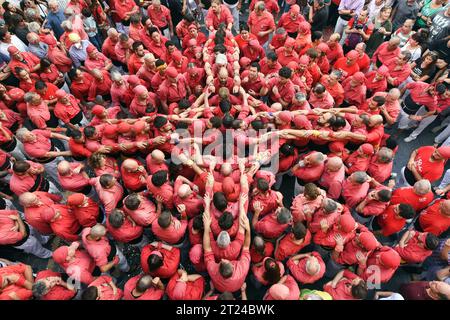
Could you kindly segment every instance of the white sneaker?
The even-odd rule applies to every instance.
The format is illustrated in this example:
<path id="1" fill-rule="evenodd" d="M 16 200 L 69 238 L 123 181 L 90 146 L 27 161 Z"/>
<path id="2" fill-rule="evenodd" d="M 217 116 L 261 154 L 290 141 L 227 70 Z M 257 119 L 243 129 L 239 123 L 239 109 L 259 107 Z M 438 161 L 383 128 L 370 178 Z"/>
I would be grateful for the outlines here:
<path id="1" fill-rule="evenodd" d="M 404 141 L 408 143 L 416 139 L 416 138 L 409 136 L 405 138 Z"/>

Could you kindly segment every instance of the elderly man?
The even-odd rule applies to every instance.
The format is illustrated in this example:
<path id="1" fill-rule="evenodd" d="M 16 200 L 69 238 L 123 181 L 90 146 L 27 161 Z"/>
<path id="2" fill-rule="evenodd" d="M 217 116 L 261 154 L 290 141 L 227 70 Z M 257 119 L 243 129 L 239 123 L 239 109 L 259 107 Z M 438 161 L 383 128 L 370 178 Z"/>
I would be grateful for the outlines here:
<path id="1" fill-rule="evenodd" d="M 372 156 L 368 168 L 367 173 L 374 179 L 380 183 L 385 182 L 391 175 L 393 166 L 394 154 L 392 150 L 385 147 L 382 147 L 377 153 Z"/>
<path id="2" fill-rule="evenodd" d="M 326 162 L 324 171 L 320 178 L 319 183 L 322 186 L 327 189 L 327 196 L 332 199 L 336 200 L 340 197 L 342 186 L 343 181 L 344 183 L 345 175 L 345 167 L 343 163 L 342 158 L 338 157 L 330 157 Z"/>
<path id="3" fill-rule="evenodd" d="M 56 168 L 58 160 L 62 159 L 57 157 L 67 156 L 71 156 L 71 151 L 61 151 L 51 143 L 51 138 L 60 139 L 64 141 L 70 140 L 70 138 L 64 135 L 46 130 L 40 130 L 38 129 L 30 131 L 25 128 L 21 128 L 16 133 L 17 139 L 23 143 L 23 144 L 26 155 L 32 158 L 36 161 L 43 164 L 48 174 L 56 181 L 58 181 Z"/>
<path id="4" fill-rule="evenodd" d="M 439 199 L 430 206 L 423 211 L 421 213 L 416 223 L 416 228 L 425 232 L 429 232 L 437 236 L 440 236 L 446 232 L 447 232 L 450 227 L 450 200 Z"/>
<path id="5" fill-rule="evenodd" d="M 120 65 L 120 63 L 115 50 L 115 45 L 118 43 L 119 39 L 119 34 L 115 28 L 109 28 L 107 32 L 107 37 L 104 41 L 102 46 L 102 50 L 101 50 L 104 55 L 112 60 L 115 65 Z"/>
<path id="6" fill-rule="evenodd" d="M 174 36 L 174 28 L 169 9 L 165 6 L 161 4 L 160 0 L 152 1 L 150 6 L 148 6 L 147 11 L 148 16 L 151 20 L 154 26 L 158 27 L 160 31 L 164 34 L 165 37 L 169 38 Z"/>
<path id="7" fill-rule="evenodd" d="M 270 35 L 276 28 L 273 16 L 270 12 L 267 11 L 265 5 L 263 1 L 260 1 L 256 3 L 254 10 L 250 13 L 247 24 L 250 28 L 250 32 L 256 36 L 260 44 L 263 48 L 267 49 L 269 37 Z"/>
<path id="8" fill-rule="evenodd" d="M 59 4 L 57 0 L 50 0 L 48 3 L 48 10 L 46 22 L 47 20 L 47 22 L 45 26 L 48 28 L 52 29 L 54 33 L 56 38 L 59 39 L 64 32 L 63 27 L 62 29 L 61 24 L 66 18 L 62 9 L 59 8 Z"/>
<path id="9" fill-rule="evenodd" d="M 154 75 L 155 75 L 157 71 L 155 63 L 156 61 L 155 56 L 151 53 L 146 53 L 143 57 L 143 63 L 139 69 L 136 74 L 140 79 L 144 81 L 147 88 L 149 89 L 151 86 L 151 81 Z"/>
<path id="10" fill-rule="evenodd" d="M 109 271 L 117 265 L 120 271 L 124 272 L 128 272 L 130 268 L 125 257 L 120 249 L 115 244 L 111 244 L 106 236 L 107 232 L 106 228 L 102 224 L 97 224 L 92 227 L 84 228 L 81 234 L 83 246 L 95 262 L 96 266 L 100 268 L 100 271 L 104 273 Z"/>
<path id="11" fill-rule="evenodd" d="M 292 172 L 297 178 L 297 183 L 300 184 L 311 182 L 319 180 L 323 172 L 324 172 L 326 156 L 322 153 L 313 151 L 302 159 L 292 168 Z"/>
<path id="12" fill-rule="evenodd" d="M 226 30 L 231 31 L 233 24 L 234 19 L 229 9 L 226 5 L 222 4 L 222 0 L 214 0 L 211 2 L 211 6 L 205 18 L 205 22 L 206 26 L 211 33 L 219 28 L 219 24 L 224 23 L 226 24 Z"/>
<path id="13" fill-rule="evenodd" d="M 91 192 L 92 188 L 89 182 L 89 177 L 84 170 L 84 164 L 75 162 L 70 163 L 70 162 L 64 160 L 64 161 L 59 162 L 57 166 L 58 180 L 61 186 L 66 190 L 73 192 L 80 192 L 85 194 L 89 194 Z"/>
<path id="14" fill-rule="evenodd" d="M 134 159 L 129 158 L 124 160 L 121 166 L 120 170 L 124 185 L 126 188 L 134 192 L 139 192 L 144 190 L 146 186 L 146 180 L 148 176 L 144 168 L 138 161 Z"/>
<path id="15" fill-rule="evenodd" d="M 388 87 L 396 87 L 404 83 L 411 73 L 411 68 L 408 62 L 411 58 L 411 54 L 408 50 L 400 53 L 397 57 L 390 59 L 384 62 L 384 64 L 388 69 L 389 73 L 387 79 Z"/>
<path id="16" fill-rule="evenodd" d="M 381 114 L 387 123 L 387 124 L 392 125 L 396 122 L 401 111 L 400 102 L 400 98 L 401 94 L 400 90 L 396 88 L 391 88 L 388 93 L 384 92 L 378 92 L 374 94 L 374 97 L 385 97 L 385 102 L 380 107 Z"/>
<path id="17" fill-rule="evenodd" d="M 293 256 L 288 260 L 286 265 L 294 278 L 299 282 L 303 284 L 310 284 L 314 283 L 320 279 L 325 273 L 325 264 L 322 258 L 319 253 L 314 251 L 309 253 L 299 254 Z"/>
<path id="18" fill-rule="evenodd" d="M 77 128 L 76 126 L 86 125 L 87 121 L 79 105 L 79 100 L 74 97 L 73 95 L 68 93 L 61 89 L 58 89 L 55 93 L 57 100 L 56 104 L 54 108 L 54 113 L 57 118 L 63 123 L 67 126 L 71 128 Z"/>
<path id="19" fill-rule="evenodd" d="M 52 182 L 45 178 L 43 165 L 30 161 L 24 161 L 16 160 L 12 167 L 12 174 L 9 183 L 10 190 L 18 196 L 25 192 L 44 191 L 54 193 L 58 193 L 60 192 L 56 186 Z"/>
<path id="20" fill-rule="evenodd" d="M 68 51 L 69 55 L 72 60 L 75 67 L 79 67 L 84 64 L 84 62 L 87 58 L 87 50 L 86 52 L 87 47 L 92 44 L 87 40 L 82 40 L 78 34 L 76 33 L 70 33 L 68 36 L 69 40 L 72 44 L 69 50 Z"/>
<path id="21" fill-rule="evenodd" d="M 33 32 L 31 32 L 27 34 L 27 39 L 29 43 L 28 45 L 29 51 L 39 58 L 41 59 L 45 57 L 47 57 L 48 50 L 48 46 L 45 42 L 41 42 L 40 39 L 39 35 Z"/>
<path id="22" fill-rule="evenodd" d="M 377 49 L 374 53 L 371 59 L 373 69 L 376 69 L 387 63 L 390 60 L 398 57 L 400 53 L 400 47 L 399 49 L 400 39 L 397 37 L 393 37 L 387 42 L 383 42 Z"/>
<path id="23" fill-rule="evenodd" d="M 346 204 L 350 207 L 356 207 L 367 195 L 370 185 L 372 178 L 368 176 L 365 172 L 361 171 L 357 171 L 352 174 L 343 182 L 342 187 L 342 195 L 344 199 Z"/>
<path id="24" fill-rule="evenodd" d="M 18 48 L 13 45 L 8 47 L 7 51 L 8 51 L 10 57 L 10 61 L 8 65 L 14 75 L 14 76 L 18 77 L 17 67 L 21 68 L 31 73 L 37 72 L 40 68 L 40 61 L 38 57 L 34 54 L 30 52 L 20 52 Z"/>
<path id="25" fill-rule="evenodd" d="M 182 176 L 178 176 L 174 184 L 174 203 L 177 207 L 182 205 L 186 208 L 185 210 L 189 218 L 193 218 L 199 214 L 203 208 L 203 200 L 198 194 L 198 186 Z"/>

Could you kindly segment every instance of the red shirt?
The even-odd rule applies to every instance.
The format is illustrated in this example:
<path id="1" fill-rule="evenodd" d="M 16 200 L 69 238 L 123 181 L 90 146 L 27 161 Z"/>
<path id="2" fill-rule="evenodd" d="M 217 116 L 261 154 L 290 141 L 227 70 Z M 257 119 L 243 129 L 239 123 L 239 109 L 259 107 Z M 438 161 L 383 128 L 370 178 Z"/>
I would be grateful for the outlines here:
<path id="1" fill-rule="evenodd" d="M 263 254 L 261 254 L 255 250 L 254 246 L 253 245 L 250 249 L 251 261 L 252 263 L 256 263 L 260 262 L 266 257 L 271 257 L 274 251 L 274 246 L 271 242 L 267 241 L 265 241 L 264 246 L 264 250 Z"/>
<path id="2" fill-rule="evenodd" d="M 146 290 L 143 294 L 138 297 L 137 298 L 133 296 L 132 292 L 136 287 L 137 283 L 142 276 L 143 275 L 136 275 L 128 280 L 125 284 L 124 287 L 124 294 L 123 299 L 126 300 L 161 300 L 165 292 L 164 290 L 159 289 L 152 286 Z"/>
<path id="3" fill-rule="evenodd" d="M 102 275 L 96 279 L 91 283 L 90 283 L 88 287 L 92 287 L 93 286 L 97 287 L 99 294 L 98 300 L 119 300 L 121 299 L 123 295 L 123 291 L 117 287 L 117 291 L 115 295 L 113 290 L 109 283 L 113 281 L 111 277 L 110 276 Z"/>
<path id="4" fill-rule="evenodd" d="M 114 3 L 114 10 L 116 10 L 116 14 L 119 18 L 121 20 L 125 20 L 125 16 L 126 14 L 131 12 L 132 11 L 136 11 L 137 7 L 136 3 L 132 0 L 115 0 Z"/>
<path id="5" fill-rule="evenodd" d="M 24 208 L 25 219 L 27 223 L 44 235 L 52 234 L 53 232 L 50 226 L 50 224 L 41 217 L 41 212 L 49 210 L 54 211 L 54 204 L 55 206 L 54 200 L 57 201 L 58 196 L 53 195 L 45 192 L 38 191 L 34 193 L 39 199 L 42 203 L 36 206 Z"/>
<path id="6" fill-rule="evenodd" d="M 208 29 L 212 26 L 214 30 L 218 29 L 219 24 L 224 23 L 228 25 L 233 22 L 233 17 L 230 11 L 224 4 L 220 5 L 220 12 L 218 17 L 216 14 L 211 10 L 213 9 L 209 9 L 205 18 L 205 23 Z"/>
<path id="7" fill-rule="evenodd" d="M 362 183 L 364 184 L 357 184 L 349 181 L 349 179 L 347 179 L 343 182 L 342 187 L 342 195 L 344 198 L 347 205 L 352 208 L 357 206 L 366 196 L 369 189 L 369 183 L 367 182 Z"/>
<path id="8" fill-rule="evenodd" d="M 308 229 L 306 235 L 300 244 L 296 243 L 298 240 L 295 239 L 292 233 L 289 233 L 282 238 L 279 242 L 274 255 L 276 260 L 282 261 L 287 258 L 297 253 L 307 246 L 311 243 L 311 233 Z"/>
<path id="9" fill-rule="evenodd" d="M 226 279 L 222 277 L 219 271 L 219 263 L 216 263 L 214 259 L 214 255 L 212 251 L 206 252 L 205 251 L 204 258 L 207 270 L 210 276 L 215 288 L 220 292 L 234 292 L 239 290 L 244 282 L 249 270 L 250 264 L 250 255 L 249 250 L 244 248 L 242 252 L 241 256 L 239 260 L 229 261 L 233 266 L 233 275 Z"/>
<path id="10" fill-rule="evenodd" d="M 139 207 L 135 210 L 131 210 L 124 206 L 123 209 L 138 225 L 145 227 L 149 226 L 157 219 L 156 208 L 153 202 L 146 198 L 147 197 L 142 197 Z"/>
<path id="11" fill-rule="evenodd" d="M 377 49 L 374 53 L 371 59 L 374 64 L 378 59 L 382 64 L 385 64 L 390 60 L 397 57 L 401 51 L 399 47 L 392 51 L 389 51 L 388 48 L 389 42 L 383 42 Z"/>
<path id="12" fill-rule="evenodd" d="M 441 199 L 436 201 L 429 207 L 422 212 L 419 218 L 420 225 L 425 232 L 430 232 L 438 236 L 445 232 L 450 226 L 450 217 L 442 214 L 439 207 L 441 202 L 445 200 Z"/>
<path id="13" fill-rule="evenodd" d="M 221 259 L 232 260 L 237 260 L 240 254 L 241 250 L 244 240 L 244 233 L 239 232 L 235 239 L 232 241 L 230 243 L 226 248 L 222 248 L 218 246 L 216 242 L 212 233 L 210 233 L 211 247 L 215 257 L 216 261 L 220 261 Z"/>
<path id="14" fill-rule="evenodd" d="M 397 270 L 398 266 L 393 268 L 388 268 L 384 266 L 379 264 L 379 257 L 382 252 L 390 251 L 394 251 L 398 255 L 395 250 L 388 246 L 384 246 L 372 251 L 367 260 L 366 268 L 364 268 L 361 277 L 365 280 L 371 279 L 376 281 L 375 284 L 384 283 L 388 282 L 392 277 L 396 270 Z M 375 271 L 377 275 L 374 280 Z"/>
<path id="15" fill-rule="evenodd" d="M 166 242 L 170 244 L 175 244 L 179 242 L 183 237 L 186 231 L 187 225 L 187 220 L 183 219 L 181 221 L 174 217 L 172 217 L 172 221 L 169 227 L 163 229 L 160 225 L 156 222 L 152 224 L 152 231 L 157 238 Z M 175 227 L 175 221 L 180 221 L 181 225 L 177 230 Z"/>
<path id="16" fill-rule="evenodd" d="M 415 193 L 413 187 L 404 187 L 396 189 L 392 192 L 392 195 L 390 203 L 391 205 L 403 203 L 408 204 L 412 206 L 416 212 L 418 212 L 427 207 L 434 199 L 434 195 L 432 191 L 431 191 L 425 195 L 419 195 Z"/>
<path id="17" fill-rule="evenodd" d="M 169 209 L 174 209 L 173 198 L 174 193 L 173 188 L 168 182 L 164 183 L 162 186 L 158 187 L 154 186 L 151 180 L 151 174 L 147 179 L 147 188 L 150 193 L 155 197 L 157 196 L 161 196 L 164 200 L 164 202 L 165 206 Z"/>
<path id="18" fill-rule="evenodd" d="M 16 226 L 16 222 L 9 217 L 10 215 L 19 216 L 18 211 L 14 210 L 0 210 L 0 245 L 13 245 L 21 241 L 24 237 L 22 233 L 18 231 L 11 230 Z"/>
<path id="19" fill-rule="evenodd" d="M 94 279 L 92 273 L 95 267 L 95 263 L 91 256 L 84 250 L 79 249 L 75 251 L 74 259 L 70 262 L 66 260 L 67 254 L 67 246 L 63 246 L 56 249 L 53 253 L 53 260 L 57 263 L 64 269 L 65 273 L 84 284 L 90 284 Z"/>
<path id="20" fill-rule="evenodd" d="M 358 299 L 354 298 L 351 292 L 352 285 L 352 281 L 357 278 L 359 278 L 357 275 L 352 272 L 348 270 L 344 270 L 343 278 L 337 283 L 336 288 L 332 288 L 331 284 L 326 284 L 323 289 L 332 296 L 333 300 L 356 300 Z"/>
<path id="21" fill-rule="evenodd" d="M 342 57 L 338 59 L 337 60 L 332 68 L 342 70 L 344 73 L 343 79 L 351 76 L 357 72 L 360 71 L 359 66 L 356 62 L 352 65 L 348 65 L 347 63 L 347 59 L 346 57 Z"/>
<path id="22" fill-rule="evenodd" d="M 408 78 L 411 73 L 411 68 L 409 64 L 407 63 L 401 66 L 397 66 L 397 57 L 395 57 L 391 59 L 386 61 L 385 64 L 389 71 L 389 76 L 395 79 L 393 82 L 393 85 L 396 86 L 400 85 L 402 83 Z"/>
<path id="23" fill-rule="evenodd" d="M 337 43 L 333 46 L 329 46 L 329 50 L 327 53 L 327 57 L 330 63 L 331 64 L 332 64 L 339 59 L 343 57 L 344 57 L 344 55 L 342 47 L 339 43 Z"/>
<path id="24" fill-rule="evenodd" d="M 19 263 L 20 264 L 12 265 L 0 268 L 0 276 L 15 275 L 19 276 L 19 280 L 13 284 L 9 284 L 1 290 L 0 295 L 0 300 L 13 300 L 9 295 L 13 293 L 18 296 L 19 300 L 29 300 L 33 297 L 32 291 L 24 287 L 26 266 L 25 264 Z"/>
<path id="25" fill-rule="evenodd" d="M 290 272 L 294 278 L 298 281 L 303 284 L 311 284 L 319 280 L 324 275 L 325 271 L 325 264 L 321 257 L 319 253 L 314 251 L 310 253 L 319 260 L 320 268 L 316 275 L 311 275 L 307 273 L 306 268 L 306 263 L 309 259 L 306 257 L 302 258 L 294 262 L 291 257 L 287 262 L 287 267 L 289 268 Z"/>
<path id="26" fill-rule="evenodd" d="M 265 238 L 272 239 L 277 238 L 282 235 L 282 234 L 286 229 L 289 225 L 290 224 L 280 224 L 277 220 L 277 216 L 275 212 L 265 216 L 265 217 L 259 220 L 256 224 L 254 228 L 256 232 L 260 234 Z"/>
<path id="27" fill-rule="evenodd" d="M 402 230 L 405 225 L 406 221 L 405 219 L 397 216 L 398 215 L 394 210 L 395 205 L 390 205 L 385 211 L 385 212 L 377 217 L 377 221 L 381 228 L 382 228 L 382 232 L 385 237 L 389 236 Z"/>
<path id="28" fill-rule="evenodd" d="M 381 80 L 375 80 L 377 73 L 376 71 L 372 71 L 368 73 L 365 76 L 366 79 L 365 84 L 367 88 L 371 93 L 372 94 L 379 92 L 381 92 L 386 91 L 387 87 L 387 82 L 385 77 Z"/>
<path id="29" fill-rule="evenodd" d="M 93 82 L 95 81 L 93 76 L 89 74 L 86 72 L 82 72 L 82 82 L 76 82 L 72 81 L 70 88 L 71 93 L 78 99 L 81 100 L 87 100 L 89 92 Z"/>
<path id="30" fill-rule="evenodd" d="M 161 101 L 167 101 L 167 103 L 177 102 L 186 97 L 187 93 L 186 88 L 186 81 L 183 75 L 178 75 L 177 82 L 173 84 L 166 80 L 162 83 L 159 89 L 158 94 Z"/>
<path id="31" fill-rule="evenodd" d="M 88 202 L 86 206 L 85 207 L 73 206 L 71 207 L 71 211 L 78 221 L 83 227 L 90 227 L 94 226 L 97 222 L 97 218 L 99 214 L 99 207 L 97 203 L 93 200 L 90 198 L 88 198 Z"/>
<path id="32" fill-rule="evenodd" d="M 414 165 L 416 169 L 423 179 L 428 179 L 432 183 L 440 179 L 443 173 L 446 161 L 437 161 L 431 162 L 430 159 L 436 147 L 430 146 L 424 146 L 417 149 L 417 154 L 414 160 Z"/>
<path id="33" fill-rule="evenodd" d="M 147 175 L 145 171 L 145 169 L 143 172 L 139 171 L 134 172 L 130 172 L 123 167 L 123 164 L 120 169 L 123 182 L 126 188 L 133 191 L 137 191 L 142 189 L 142 188 L 146 186 L 146 181 Z"/>
<path id="34" fill-rule="evenodd" d="M 57 204 L 53 205 L 53 209 L 60 212 L 60 216 L 53 221 L 50 221 L 50 225 L 54 234 L 66 241 L 77 241 L 79 238 L 78 233 L 81 227 L 77 220 L 71 213 L 66 205 Z"/>
<path id="35" fill-rule="evenodd" d="M 264 32 L 270 30 L 270 29 L 275 30 L 275 24 L 273 15 L 268 11 L 264 11 L 259 17 L 254 10 L 252 11 L 249 16 L 247 23 L 251 29 L 252 33 L 257 37 L 260 44 L 262 45 L 268 41 L 270 33 L 260 38 L 258 35 L 259 32 Z"/>
<path id="36" fill-rule="evenodd" d="M 406 89 L 410 90 L 411 99 L 417 104 L 426 106 L 429 112 L 430 111 L 436 110 L 437 106 L 437 99 L 436 95 L 431 95 L 424 91 L 432 85 L 424 82 L 418 81 L 416 82 L 411 82 L 406 85 Z"/>
<path id="37" fill-rule="evenodd" d="M 282 27 L 289 33 L 293 33 L 298 32 L 299 26 L 301 22 L 305 21 L 305 19 L 300 13 L 295 20 L 292 19 L 289 12 L 287 12 L 283 14 L 278 22 L 278 27 Z"/>
<path id="38" fill-rule="evenodd" d="M 170 300 L 201 300 L 203 296 L 204 287 L 205 285 L 205 281 L 203 277 L 200 277 L 194 281 L 189 281 L 185 282 L 180 280 L 180 275 L 176 272 L 171 278 L 168 283 L 166 289 L 166 293 Z"/>
<path id="39" fill-rule="evenodd" d="M 76 292 L 76 290 L 73 291 L 66 288 L 60 285 L 55 285 L 43 296 L 39 299 L 42 300 L 70 300 L 75 296 Z M 40 280 L 45 279 L 49 277 L 61 277 L 60 273 L 49 270 L 43 270 L 39 272 L 38 272 L 36 276 L 35 281 L 36 282 Z"/>
<path id="40" fill-rule="evenodd" d="M 163 248 L 157 249 L 149 244 L 142 249 L 141 254 L 141 263 L 142 269 L 144 273 L 149 274 L 154 277 L 169 278 L 177 272 L 178 266 L 180 262 L 180 249 L 173 247 L 169 251 Z M 163 265 L 156 270 L 152 272 L 149 271 L 149 266 L 147 261 L 149 256 L 151 255 L 153 251 L 159 252 L 163 257 Z"/>
<path id="41" fill-rule="evenodd" d="M 414 235 L 411 237 L 403 248 L 398 245 L 394 248 L 404 261 L 408 263 L 421 263 L 428 257 L 433 253 L 433 251 L 425 248 L 423 243 L 419 243 L 419 236 L 424 236 L 425 234 L 417 231 L 413 231 Z"/>
<path id="42" fill-rule="evenodd" d="M 149 7 L 148 5 L 147 12 L 149 17 L 154 25 L 161 29 L 168 26 L 169 22 L 171 21 L 170 11 L 166 6 L 162 5 L 159 6 L 158 10 L 154 5 L 150 5 Z"/>
<path id="43" fill-rule="evenodd" d="M 106 219 L 106 226 L 109 233 L 115 240 L 124 243 L 128 243 L 141 237 L 143 233 L 143 227 L 132 222 L 131 222 L 129 218 L 125 217 L 122 224 L 119 228 L 115 228 L 111 226 L 108 219 Z"/>

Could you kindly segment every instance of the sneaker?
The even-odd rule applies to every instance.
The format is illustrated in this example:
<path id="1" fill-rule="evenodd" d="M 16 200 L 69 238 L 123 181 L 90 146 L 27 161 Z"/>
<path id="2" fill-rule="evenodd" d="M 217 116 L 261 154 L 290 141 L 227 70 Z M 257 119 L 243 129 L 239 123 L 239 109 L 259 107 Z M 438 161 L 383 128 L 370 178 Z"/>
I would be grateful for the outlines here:
<path id="1" fill-rule="evenodd" d="M 409 136 L 405 138 L 404 141 L 408 143 L 416 139 L 416 138 Z"/>

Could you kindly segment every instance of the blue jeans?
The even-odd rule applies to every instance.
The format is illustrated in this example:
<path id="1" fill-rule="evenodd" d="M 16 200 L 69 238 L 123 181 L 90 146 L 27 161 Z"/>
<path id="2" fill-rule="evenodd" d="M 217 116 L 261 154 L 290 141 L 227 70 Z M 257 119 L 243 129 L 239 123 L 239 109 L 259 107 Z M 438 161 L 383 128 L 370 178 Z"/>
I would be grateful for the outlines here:
<path id="1" fill-rule="evenodd" d="M 95 36 L 91 37 L 89 37 L 89 40 L 100 52 L 102 47 L 102 42 L 103 42 L 99 34 L 97 33 Z"/>

